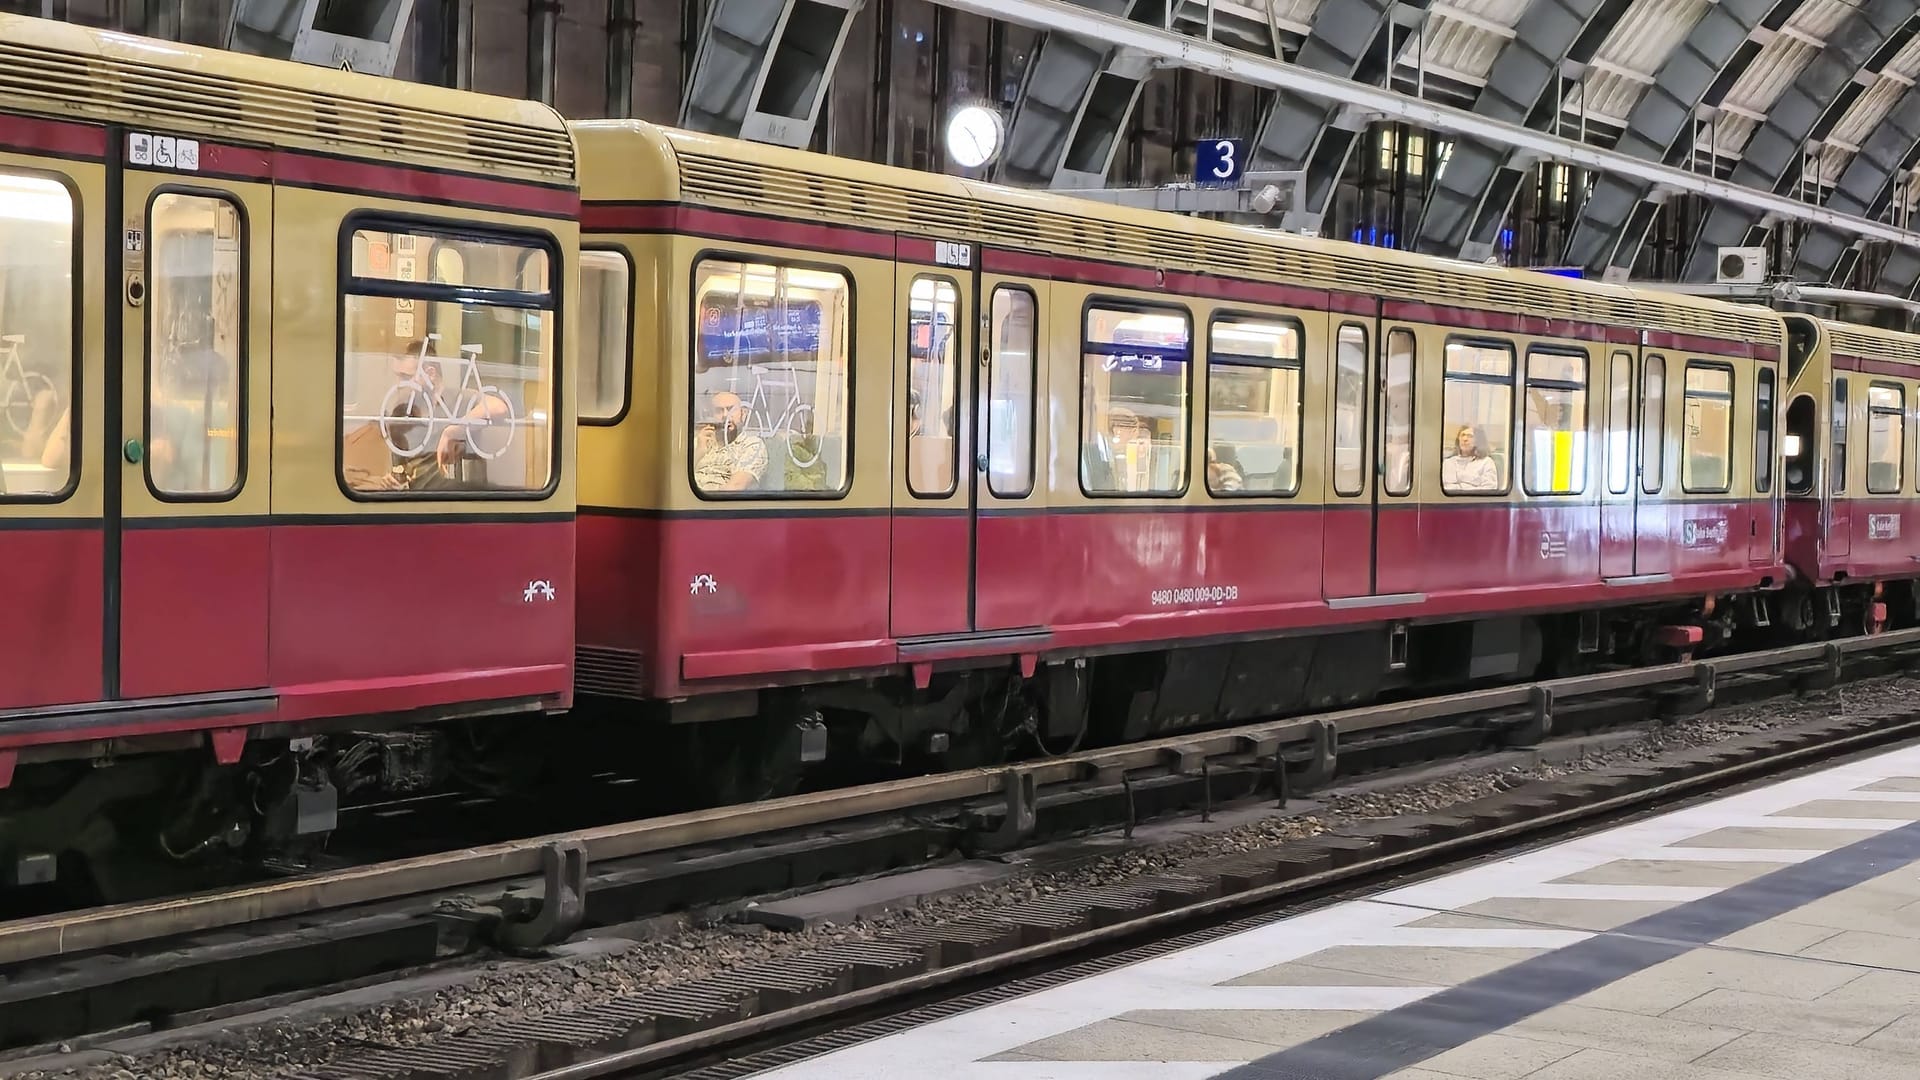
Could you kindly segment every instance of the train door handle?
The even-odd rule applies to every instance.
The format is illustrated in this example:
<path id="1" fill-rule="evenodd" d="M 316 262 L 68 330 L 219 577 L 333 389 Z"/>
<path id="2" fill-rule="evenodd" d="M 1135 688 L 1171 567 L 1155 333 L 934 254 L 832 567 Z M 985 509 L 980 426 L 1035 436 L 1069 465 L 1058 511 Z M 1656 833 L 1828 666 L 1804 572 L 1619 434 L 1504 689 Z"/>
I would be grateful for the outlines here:
<path id="1" fill-rule="evenodd" d="M 988 457 L 985 453 L 977 454 L 976 461 L 977 470 L 981 473 L 986 473 L 989 469 L 989 462 Z"/>
<path id="2" fill-rule="evenodd" d="M 139 438 L 130 438 L 124 443 L 123 454 L 126 461 L 131 464 L 138 464 L 142 461 L 144 454 L 144 446 Z"/>

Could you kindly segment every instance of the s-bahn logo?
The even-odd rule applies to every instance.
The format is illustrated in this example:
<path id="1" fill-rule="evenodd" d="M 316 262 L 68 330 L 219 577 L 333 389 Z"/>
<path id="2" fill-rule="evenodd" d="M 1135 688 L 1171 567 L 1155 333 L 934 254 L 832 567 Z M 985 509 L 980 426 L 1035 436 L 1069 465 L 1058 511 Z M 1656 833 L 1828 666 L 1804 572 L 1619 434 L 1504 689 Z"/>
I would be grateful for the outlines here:
<path id="1" fill-rule="evenodd" d="M 1897 539 L 1901 531 L 1901 520 L 1898 514 L 1870 514 L 1868 518 L 1868 539 L 1874 541 Z"/>
<path id="2" fill-rule="evenodd" d="M 1725 518 L 1707 520 L 1697 519 L 1687 519 L 1682 524 L 1682 537 L 1683 545 L 1690 548 L 1724 546 L 1729 534 L 1728 524 Z"/>

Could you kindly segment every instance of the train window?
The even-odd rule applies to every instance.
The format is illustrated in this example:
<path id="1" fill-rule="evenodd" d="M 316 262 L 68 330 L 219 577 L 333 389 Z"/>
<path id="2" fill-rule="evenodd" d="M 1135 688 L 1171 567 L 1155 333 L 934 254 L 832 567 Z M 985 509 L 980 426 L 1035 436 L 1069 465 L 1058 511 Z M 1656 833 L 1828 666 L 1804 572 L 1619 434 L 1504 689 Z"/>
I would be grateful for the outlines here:
<path id="1" fill-rule="evenodd" d="M 341 364 L 341 479 L 355 498 L 419 496 L 430 497 L 541 496 L 554 484 L 557 429 L 552 425 L 557 359 L 555 253 L 545 238 L 488 235 L 356 218 L 348 223 L 352 273 L 345 286 Z"/>
<path id="2" fill-rule="evenodd" d="M 1627 493 L 1631 472 L 1631 431 L 1632 359 L 1628 353 L 1615 352 L 1610 359 L 1608 420 L 1606 458 L 1608 492 L 1618 495 Z"/>
<path id="3" fill-rule="evenodd" d="M 1848 394 L 1848 380 L 1844 377 L 1837 377 L 1833 380 L 1832 423 L 1832 477 L 1831 492 L 1836 495 L 1845 493 L 1847 485 L 1847 447 L 1850 425 Z"/>
<path id="4" fill-rule="evenodd" d="M 1292 495 L 1298 491 L 1303 366 L 1302 331 L 1296 321 L 1225 318 L 1215 320 L 1209 331 L 1207 379 L 1207 486 L 1213 495 Z"/>
<path id="5" fill-rule="evenodd" d="M 1446 343 L 1443 403 L 1441 488 L 1448 494 L 1504 494 L 1509 488 L 1509 434 L 1512 424 L 1512 402 L 1515 355 L 1513 346 L 1507 344 L 1451 340 Z"/>
<path id="6" fill-rule="evenodd" d="M 1775 417 L 1775 395 L 1776 377 L 1775 370 L 1769 366 L 1758 370 L 1756 385 L 1755 436 L 1755 488 L 1758 493 L 1770 492 L 1773 472 Z"/>
<path id="7" fill-rule="evenodd" d="M 1178 495 L 1186 489 L 1189 409 L 1188 368 L 1191 357 L 1191 317 L 1184 309 L 1149 307 L 1094 307 L 1086 310 L 1082 370 L 1083 418 L 1081 480 L 1085 493 L 1104 495 Z"/>
<path id="8" fill-rule="evenodd" d="M 1643 364 L 1642 377 L 1640 441 L 1642 491 L 1648 494 L 1658 494 L 1664 487 L 1664 453 L 1667 422 L 1665 399 L 1667 377 L 1664 356 L 1647 356 Z"/>
<path id="9" fill-rule="evenodd" d="M 1381 463 L 1383 491 L 1389 496 L 1404 497 L 1412 492 L 1413 471 L 1416 344 L 1413 333 L 1405 329 L 1393 329 L 1387 336 L 1383 416 L 1383 458 Z"/>
<path id="10" fill-rule="evenodd" d="M 958 343 L 959 291 L 951 279 L 916 276 L 910 285 L 908 338 L 909 370 L 906 391 L 906 463 L 909 492 L 920 497 L 945 497 L 956 491 L 957 477 Z"/>
<path id="11" fill-rule="evenodd" d="M 70 490 L 73 478 L 69 411 L 75 388 L 74 348 L 76 293 L 74 280 L 76 215 L 73 194 L 60 182 L 44 177 L 0 170 L 0 280 L 0 408 L 7 422 L 0 429 L 0 499 L 42 501 Z"/>
<path id="12" fill-rule="evenodd" d="M 583 249 L 580 254 L 581 276 L 580 346 L 576 351 L 581 367 L 577 406 L 582 423 L 613 422 L 625 412 L 630 361 L 631 295 L 632 268 L 626 253 L 613 249 Z"/>
<path id="13" fill-rule="evenodd" d="M 151 263 L 147 337 L 146 469 L 150 487 L 164 498 L 214 498 L 229 496 L 239 489 L 242 466 L 244 390 L 242 385 L 245 226 L 238 206 L 224 197 L 166 191 L 154 197 L 149 208 L 148 239 Z"/>
<path id="14" fill-rule="evenodd" d="M 1368 343 L 1366 330 L 1360 326 L 1349 324 L 1339 327 L 1335 363 L 1335 409 L 1333 419 L 1333 485 L 1336 494 L 1343 496 L 1359 495 L 1363 489 L 1365 472 L 1363 461 L 1368 390 L 1367 378 Z"/>
<path id="15" fill-rule="evenodd" d="M 690 450 L 695 492 L 706 497 L 744 496 L 834 497 L 845 494 L 850 478 L 849 462 L 851 281 L 844 271 L 704 258 L 695 265 L 692 400 L 695 424 Z"/>
<path id="16" fill-rule="evenodd" d="M 1682 438 L 1682 489 L 1690 493 L 1714 493 L 1730 491 L 1731 486 L 1733 395 L 1733 373 L 1728 367 L 1690 362 L 1685 366 L 1684 405 L 1684 424 Z"/>
<path id="17" fill-rule="evenodd" d="M 987 467 L 989 490 L 999 498 L 1022 498 L 1032 493 L 1034 445 L 1033 396 L 1037 343 L 1037 307 L 1034 295 L 1026 289 L 1005 285 L 995 288 L 992 297 L 986 404 Z"/>
<path id="18" fill-rule="evenodd" d="M 1584 354 L 1531 350 L 1527 356 L 1525 387 L 1524 433 L 1525 489 L 1531 494 L 1578 494 L 1584 490 L 1587 467 L 1587 381 L 1588 357 Z"/>
<path id="19" fill-rule="evenodd" d="M 1868 438 L 1867 491 L 1872 494 L 1889 494 L 1899 492 L 1902 486 L 1902 467 L 1904 456 L 1905 396 L 1901 385 L 1875 382 L 1869 387 L 1868 396 L 1869 423 Z"/>

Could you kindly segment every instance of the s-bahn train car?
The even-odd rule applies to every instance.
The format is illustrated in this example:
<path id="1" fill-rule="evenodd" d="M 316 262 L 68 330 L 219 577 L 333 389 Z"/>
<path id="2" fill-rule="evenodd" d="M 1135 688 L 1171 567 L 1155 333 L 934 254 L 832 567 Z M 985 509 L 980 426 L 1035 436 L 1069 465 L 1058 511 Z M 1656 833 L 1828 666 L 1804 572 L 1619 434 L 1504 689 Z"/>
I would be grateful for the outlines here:
<path id="1" fill-rule="evenodd" d="M 100 877 L 254 839 L 327 828 L 341 788 L 413 785 L 447 769 L 441 757 L 462 744 L 409 733 L 419 721 L 557 711 L 571 705 L 574 606 L 570 399 L 560 391 L 564 298 L 577 274 L 577 193 L 571 137 L 549 108 L 0 14 L 0 548 L 0 586 L 11 614 L 0 623 L 0 873 L 13 885 L 63 876 L 70 855 Z"/>
<path id="2" fill-rule="evenodd" d="M 1458 263 L 1109 206 L 622 122 L 575 124 L 582 165 L 583 278 L 579 677 L 583 703 L 650 702 L 724 799 L 784 790 L 800 765 L 836 754 L 960 763 L 993 760 L 1010 746 L 1132 738 L 1204 723 L 1361 702 L 1381 693 L 1712 649 L 1763 616 L 1730 598 L 1784 585 L 1775 418 L 1787 324 L 1768 310 Z"/>
<path id="3" fill-rule="evenodd" d="M 1778 601 L 1785 625 L 1795 631 L 1877 632 L 1894 620 L 1909 625 L 1914 621 L 1916 574 L 1920 574 L 1920 517 L 1916 517 L 1916 492 L 1920 492 L 1920 450 L 1908 429 L 1920 401 L 1920 337 L 1789 313 L 1788 387 L 1783 455 L 1785 554 L 1795 573 L 1793 587 Z"/>

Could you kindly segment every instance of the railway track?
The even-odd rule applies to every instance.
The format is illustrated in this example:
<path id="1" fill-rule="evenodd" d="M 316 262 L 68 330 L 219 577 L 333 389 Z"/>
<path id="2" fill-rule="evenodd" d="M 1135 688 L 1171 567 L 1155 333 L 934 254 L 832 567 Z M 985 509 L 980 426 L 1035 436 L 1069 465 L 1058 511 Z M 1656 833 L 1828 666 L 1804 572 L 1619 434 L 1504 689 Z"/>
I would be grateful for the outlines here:
<path id="1" fill-rule="evenodd" d="M 437 893 L 546 873 L 548 892 L 536 910 L 501 917 L 531 934 L 562 935 L 584 915 L 583 868 L 645 859 L 755 838 L 744 860 L 780 850 L 769 835 L 816 829 L 793 842 L 820 855 L 826 826 L 839 841 L 874 852 L 873 834 L 900 837 L 899 814 L 921 815 L 927 835 L 959 836 L 967 846 L 1010 846 L 1040 831 L 1064 831 L 1130 805 L 1135 812 L 1243 795 L 1264 777 L 1284 796 L 1360 771 L 1430 755 L 1435 746 L 1534 744 L 1571 729 L 1602 726 L 1663 708 L 1686 710 L 1902 669 L 1920 653 L 1920 630 L 1484 691 L 1210 732 L 1127 747 L 1089 751 L 1008 768 L 926 777 L 544 837 L 206 895 L 0 923 L 0 946 L 15 995 L 34 993 L 34 979 L 17 974 L 50 958 L 166 941 L 188 933 L 352 907 L 364 922 L 415 925 L 402 912 Z M 939 989 L 1114 940 L 1338 884 L 1356 873 L 1378 873 L 1735 779 L 1773 767 L 1920 732 L 1914 718 L 1881 716 L 1875 723 L 1769 734 L 1700 752 L 1665 779 L 1635 768 L 1582 774 L 1556 794 L 1520 788 L 1497 805 L 1453 807 L 1441 819 L 1392 821 L 1279 849 L 1280 858 L 1130 886 L 1109 894 L 1051 900 L 1033 920 L 953 928 L 943 937 L 856 947 L 759 973 L 734 974 L 724 986 L 683 988 L 619 1004 L 630 1023 L 576 1015 L 485 1042 L 514 1068 L 495 1074 L 614 1075 L 717 1052 L 715 1047 Z M 638 865 L 624 868 L 629 884 L 651 876 Z"/>

